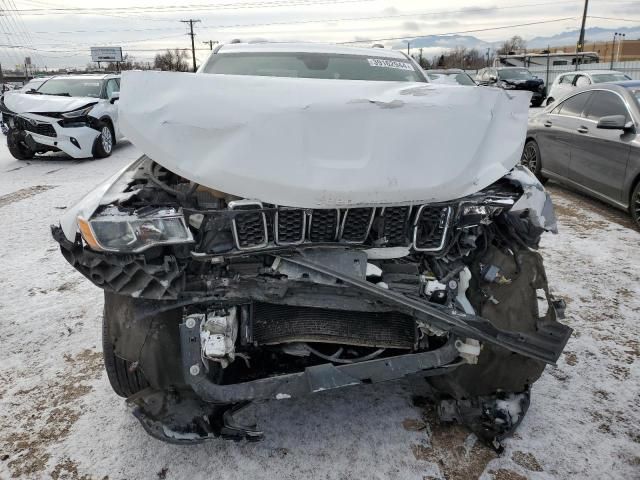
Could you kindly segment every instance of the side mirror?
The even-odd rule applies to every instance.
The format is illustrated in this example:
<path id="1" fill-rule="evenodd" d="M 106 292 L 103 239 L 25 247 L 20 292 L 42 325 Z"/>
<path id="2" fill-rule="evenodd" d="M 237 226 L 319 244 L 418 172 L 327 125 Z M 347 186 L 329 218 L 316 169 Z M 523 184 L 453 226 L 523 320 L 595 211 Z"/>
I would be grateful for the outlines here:
<path id="1" fill-rule="evenodd" d="M 613 115 L 609 116 L 605 116 L 600 118 L 597 124 L 597 129 L 618 130 L 628 130 L 632 128 L 633 124 L 632 122 L 627 122 L 624 115 Z"/>
<path id="2" fill-rule="evenodd" d="M 119 92 L 114 92 L 110 95 L 109 100 L 109 102 L 112 104 L 116 103 L 114 102 L 118 100 L 119 100 L 120 94 L 119 96 Z"/>

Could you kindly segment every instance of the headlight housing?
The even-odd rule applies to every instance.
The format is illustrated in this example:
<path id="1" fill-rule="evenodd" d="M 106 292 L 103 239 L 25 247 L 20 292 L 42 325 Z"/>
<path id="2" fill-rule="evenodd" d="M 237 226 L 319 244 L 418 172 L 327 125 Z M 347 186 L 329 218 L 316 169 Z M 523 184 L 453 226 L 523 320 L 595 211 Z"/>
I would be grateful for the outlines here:
<path id="1" fill-rule="evenodd" d="M 84 239 L 92 249 L 110 252 L 133 253 L 141 252 L 153 246 L 162 245 L 188 243 L 193 242 L 193 237 L 185 222 L 184 217 L 181 212 L 174 209 L 165 209 L 144 216 L 120 214 L 98 216 L 88 221 L 82 217 L 78 217 L 78 225 Z"/>
<path id="2" fill-rule="evenodd" d="M 66 118 L 67 119 L 74 119 L 88 115 L 88 114 L 95 105 L 96 104 L 91 104 L 91 105 L 75 110 L 69 112 L 63 113 L 62 112 L 62 117 Z"/>
<path id="3" fill-rule="evenodd" d="M 502 82 L 501 87 L 504 89 L 514 89 L 517 87 L 514 85 L 506 82 Z"/>

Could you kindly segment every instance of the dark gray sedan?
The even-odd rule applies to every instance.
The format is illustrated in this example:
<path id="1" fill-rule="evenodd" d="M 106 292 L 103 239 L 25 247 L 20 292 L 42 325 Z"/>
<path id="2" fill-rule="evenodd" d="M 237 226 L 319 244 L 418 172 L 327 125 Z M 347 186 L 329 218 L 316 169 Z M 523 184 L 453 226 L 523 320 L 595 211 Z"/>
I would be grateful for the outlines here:
<path id="1" fill-rule="evenodd" d="M 629 211 L 636 225 L 640 227 L 640 81 L 627 81 L 608 84 L 600 84 L 573 91 L 530 119 L 527 137 L 521 161 L 543 182 L 550 178 L 570 186 L 619 208 Z"/>

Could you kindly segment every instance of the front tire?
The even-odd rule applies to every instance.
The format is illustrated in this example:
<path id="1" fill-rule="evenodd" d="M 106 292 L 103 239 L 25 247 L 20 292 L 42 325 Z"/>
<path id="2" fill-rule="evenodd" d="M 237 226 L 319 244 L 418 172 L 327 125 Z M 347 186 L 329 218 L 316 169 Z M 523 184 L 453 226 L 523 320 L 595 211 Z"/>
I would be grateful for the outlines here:
<path id="1" fill-rule="evenodd" d="M 35 156 L 35 152 L 22 142 L 23 135 L 18 130 L 14 129 L 9 129 L 7 136 L 7 145 L 8 149 L 14 158 L 18 160 L 30 160 Z"/>
<path id="2" fill-rule="evenodd" d="M 531 106 L 534 107 L 540 107 L 542 104 L 544 100 L 542 97 L 541 99 L 537 100 L 531 102 Z"/>
<path id="3" fill-rule="evenodd" d="M 546 183 L 548 179 L 541 174 L 541 157 L 539 148 L 535 140 L 530 140 L 526 142 L 521 159 L 521 164 L 527 167 L 538 179 L 542 184 Z"/>
<path id="4" fill-rule="evenodd" d="M 111 155 L 115 141 L 115 137 L 112 126 L 107 122 L 102 122 L 99 126 L 100 135 L 94 140 L 93 154 L 95 158 L 105 158 Z"/>
<path id="5" fill-rule="evenodd" d="M 555 101 L 555 99 L 551 97 L 549 97 L 548 99 L 547 97 L 546 105 L 549 106 L 551 104 Z"/>
<path id="6" fill-rule="evenodd" d="M 115 353 L 115 347 L 112 342 L 110 332 L 110 326 L 111 320 L 106 307 L 103 317 L 102 339 L 103 347 L 103 355 L 105 368 L 110 385 L 116 394 L 126 398 L 148 387 L 149 384 L 142 371 L 135 365 L 131 362 L 118 357 Z"/>
<path id="7" fill-rule="evenodd" d="M 635 186 L 631 195 L 629 207 L 631 217 L 636 227 L 636 228 L 640 229 L 640 181 L 638 181 Z"/>

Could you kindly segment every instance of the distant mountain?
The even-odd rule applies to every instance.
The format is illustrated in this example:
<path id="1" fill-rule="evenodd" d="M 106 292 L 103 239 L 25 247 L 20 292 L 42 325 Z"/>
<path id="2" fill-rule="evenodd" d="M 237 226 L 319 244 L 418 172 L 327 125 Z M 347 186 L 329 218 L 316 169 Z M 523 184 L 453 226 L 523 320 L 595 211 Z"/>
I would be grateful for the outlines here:
<path id="1" fill-rule="evenodd" d="M 476 48 L 481 51 L 487 48 L 498 48 L 502 42 L 487 42 L 471 35 L 431 35 L 415 38 L 408 35 L 407 40 L 394 42 L 391 47 L 395 49 L 406 48 L 407 41 L 411 41 L 411 48 L 440 49 L 444 50 L 457 47 Z M 589 43 L 596 41 L 607 41 L 612 39 L 615 32 L 625 33 L 627 39 L 640 39 L 640 26 L 638 27 L 606 28 L 594 27 L 585 29 L 585 50 L 589 50 Z M 525 38 L 528 49 L 543 48 L 548 46 L 557 47 L 572 45 L 577 42 L 579 35 L 579 30 L 566 31 L 552 36 Z"/>
<path id="2" fill-rule="evenodd" d="M 444 36 L 438 35 L 430 35 L 423 37 L 415 38 L 410 40 L 411 44 L 411 48 L 444 48 L 444 49 L 457 47 L 476 48 L 480 49 L 489 47 L 493 47 L 493 44 L 481 40 L 476 37 L 467 35 L 448 35 Z M 393 48 L 406 48 L 406 41 L 402 42 L 396 42 L 393 44 Z M 408 41 L 411 37 L 407 37 Z"/>
<path id="3" fill-rule="evenodd" d="M 627 27 L 610 29 L 595 27 L 585 29 L 585 50 L 588 50 L 588 46 L 590 42 L 601 41 L 612 41 L 615 32 L 624 33 L 627 40 L 632 40 L 640 39 L 640 26 L 636 27 Z M 544 48 L 549 45 L 558 47 L 575 44 L 578 40 L 580 31 L 577 28 L 576 30 L 568 31 L 547 37 L 536 37 L 532 39 L 527 39 L 527 48 Z"/>

